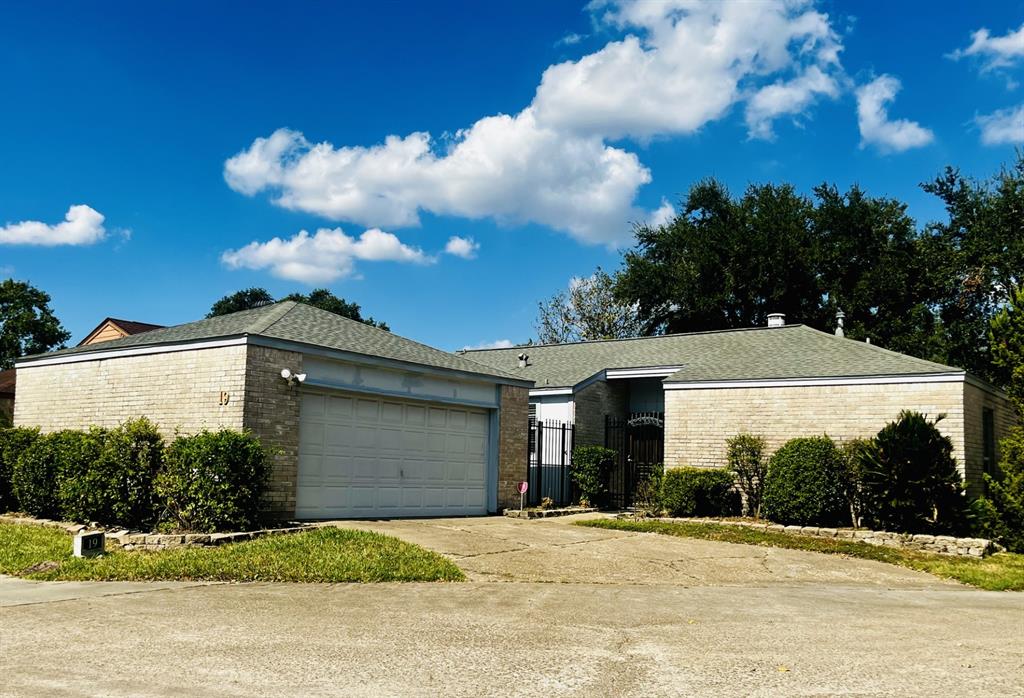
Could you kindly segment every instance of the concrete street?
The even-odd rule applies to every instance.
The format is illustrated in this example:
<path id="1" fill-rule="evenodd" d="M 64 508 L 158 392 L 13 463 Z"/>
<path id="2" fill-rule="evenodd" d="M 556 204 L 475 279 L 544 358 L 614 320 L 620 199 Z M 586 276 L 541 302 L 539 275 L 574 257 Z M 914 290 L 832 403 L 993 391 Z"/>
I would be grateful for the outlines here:
<path id="1" fill-rule="evenodd" d="M 1018 696 L 1024 693 L 1024 595 L 983 592 L 883 564 L 813 554 L 572 527 L 563 520 L 523 521 L 492 518 L 338 524 L 385 531 L 452 556 L 472 580 L 461 584 L 310 585 L 259 584 L 235 585 L 39 585 L 0 578 L 0 688 L 4 695 L 620 695 L 653 696 L 899 695 Z"/>

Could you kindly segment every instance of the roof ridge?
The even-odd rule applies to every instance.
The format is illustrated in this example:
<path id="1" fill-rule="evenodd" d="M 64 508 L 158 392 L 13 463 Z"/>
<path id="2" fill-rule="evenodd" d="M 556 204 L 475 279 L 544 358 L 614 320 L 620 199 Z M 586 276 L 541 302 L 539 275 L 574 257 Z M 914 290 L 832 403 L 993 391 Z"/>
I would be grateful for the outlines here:
<path id="1" fill-rule="evenodd" d="M 291 311 L 296 305 L 296 301 L 284 300 L 270 305 L 266 315 L 261 314 L 257 314 L 257 320 L 245 328 L 243 333 L 248 334 L 259 335 L 267 331 L 275 324 Z"/>
<path id="2" fill-rule="evenodd" d="M 865 341 L 860 341 L 844 337 L 839 337 L 833 333 L 827 332 L 808 326 L 803 326 L 811 331 L 836 340 L 842 340 L 854 342 L 858 345 L 875 351 L 898 357 L 902 359 L 937 367 L 944 368 L 967 373 L 966 369 L 937 362 L 893 350 Z"/>
<path id="3" fill-rule="evenodd" d="M 505 351 L 510 351 L 516 349 L 524 349 L 571 346 L 658 339 L 701 335 L 768 330 L 790 329 L 804 327 L 810 327 L 802 323 L 793 323 L 775 327 L 763 326 L 694 331 L 632 337 L 588 340 L 581 340 L 573 342 L 534 344 L 524 344 L 511 347 L 479 349 L 466 349 L 456 352 L 464 355 L 470 353 Z"/>

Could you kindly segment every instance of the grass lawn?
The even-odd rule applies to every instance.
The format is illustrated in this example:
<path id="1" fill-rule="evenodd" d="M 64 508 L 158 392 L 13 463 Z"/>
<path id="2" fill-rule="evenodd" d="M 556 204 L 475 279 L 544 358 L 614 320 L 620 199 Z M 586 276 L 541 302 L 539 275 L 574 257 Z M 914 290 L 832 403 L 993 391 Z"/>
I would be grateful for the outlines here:
<path id="1" fill-rule="evenodd" d="M 1024 555 L 1009 553 L 995 554 L 982 559 L 956 557 L 875 546 L 846 539 L 824 539 L 707 523 L 671 522 L 648 520 L 598 519 L 575 522 L 581 526 L 640 532 L 648 532 L 714 541 L 802 550 L 875 560 L 926 572 L 988 590 L 1005 591 L 1024 591 Z"/>
<path id="2" fill-rule="evenodd" d="M 72 537 L 60 529 L 0 523 L 0 573 L 40 580 L 93 580 L 97 581 L 184 580 L 312 582 L 460 581 L 465 577 L 459 568 L 441 555 L 391 537 L 371 532 L 325 528 L 297 534 L 273 536 L 246 542 L 206 548 L 181 548 L 156 552 L 134 551 L 113 551 L 99 558 L 75 558 L 71 556 Z M 29 568 L 48 561 L 59 563 L 55 569 L 27 573 Z"/>

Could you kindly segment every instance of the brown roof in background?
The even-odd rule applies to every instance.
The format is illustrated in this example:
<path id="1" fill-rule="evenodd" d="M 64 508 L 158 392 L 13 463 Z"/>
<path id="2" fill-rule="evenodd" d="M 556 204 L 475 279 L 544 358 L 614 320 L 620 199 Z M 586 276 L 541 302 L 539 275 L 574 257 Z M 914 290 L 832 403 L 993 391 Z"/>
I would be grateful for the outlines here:
<path id="1" fill-rule="evenodd" d="M 13 396 L 15 392 L 16 377 L 16 373 L 15 369 L 10 369 L 8 370 L 0 371 L 0 395 L 6 396 L 8 395 Z"/>
<path id="2" fill-rule="evenodd" d="M 111 324 L 123 332 L 127 336 L 135 335 L 157 329 L 162 329 L 164 326 L 156 324 L 125 320 L 108 317 L 103 320 L 92 330 L 83 339 L 77 346 L 83 346 L 97 334 L 106 324 Z"/>
<path id="3" fill-rule="evenodd" d="M 121 328 L 130 335 L 138 334 L 155 329 L 163 328 L 164 326 L 156 324 L 124 320 L 112 318 L 107 319 Z"/>

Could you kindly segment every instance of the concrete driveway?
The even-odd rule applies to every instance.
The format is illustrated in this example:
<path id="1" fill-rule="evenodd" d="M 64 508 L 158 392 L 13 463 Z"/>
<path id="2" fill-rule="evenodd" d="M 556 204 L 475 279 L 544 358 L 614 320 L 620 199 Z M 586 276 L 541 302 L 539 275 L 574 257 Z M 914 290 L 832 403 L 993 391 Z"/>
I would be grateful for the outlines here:
<path id="1" fill-rule="evenodd" d="M 579 527 L 572 524 L 575 520 L 600 517 L 598 514 L 527 521 L 502 517 L 369 521 L 337 521 L 330 525 L 385 533 L 445 554 L 456 562 L 472 581 L 497 581 L 700 586 L 825 585 L 859 586 L 907 589 L 939 589 L 959 586 L 930 575 L 872 561 L 837 557 L 808 552 L 730 544 L 641 533 Z"/>
<path id="2" fill-rule="evenodd" d="M 816 555 L 569 527 L 563 522 L 464 520 L 344 523 L 348 526 L 378 529 L 447 552 L 468 572 L 472 581 L 459 584 L 307 585 L 84 585 L 42 589 L 36 598 L 0 579 L 0 629 L 0 692 L 4 695 L 262 695 L 307 696 L 345 695 L 816 696 L 1020 696 L 1024 691 L 1024 595 L 982 592 L 882 565 Z"/>

